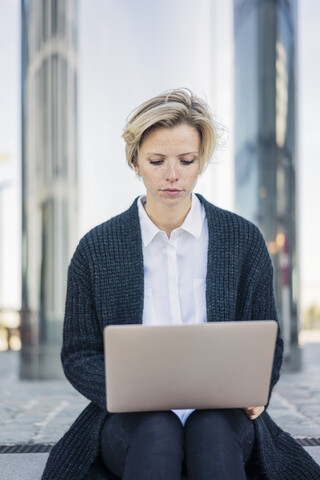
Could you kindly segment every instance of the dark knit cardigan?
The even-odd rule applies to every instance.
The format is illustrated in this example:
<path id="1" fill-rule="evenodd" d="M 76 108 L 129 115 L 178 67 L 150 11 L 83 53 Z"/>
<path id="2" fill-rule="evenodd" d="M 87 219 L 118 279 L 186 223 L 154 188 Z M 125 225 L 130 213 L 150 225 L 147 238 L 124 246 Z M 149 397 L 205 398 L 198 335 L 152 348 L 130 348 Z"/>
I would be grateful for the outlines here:
<path id="1" fill-rule="evenodd" d="M 65 316 L 61 357 L 66 377 L 77 390 L 91 401 L 51 452 L 42 479 L 49 480 L 114 479 L 115 477 L 104 470 L 100 457 L 100 431 L 107 416 L 105 384 L 103 343 L 103 327 L 112 324 L 142 324 L 144 296 L 144 276 L 142 243 L 137 204 L 136 200 L 128 210 L 93 229 L 81 239 L 69 267 Z M 207 318 L 209 322 L 220 321 L 262 319 L 277 319 L 273 288 L 273 267 L 263 238 L 257 227 L 241 217 L 213 206 L 199 195 L 206 212 L 209 234 L 206 286 Z M 320 480 L 320 469 L 308 454 L 264 412 L 255 420 L 256 442 L 253 471 L 261 473 L 252 475 L 248 472 L 248 478 L 265 478 L 269 480 Z M 278 379 L 282 359 L 283 343 L 278 334 L 273 367 L 270 393 Z"/>

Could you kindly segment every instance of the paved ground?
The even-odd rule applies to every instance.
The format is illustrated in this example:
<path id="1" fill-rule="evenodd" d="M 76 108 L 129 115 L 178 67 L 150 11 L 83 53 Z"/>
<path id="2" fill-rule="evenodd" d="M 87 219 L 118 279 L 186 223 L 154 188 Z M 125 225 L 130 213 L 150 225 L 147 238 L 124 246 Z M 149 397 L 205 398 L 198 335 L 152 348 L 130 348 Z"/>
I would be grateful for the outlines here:
<path id="1" fill-rule="evenodd" d="M 0 352 L 0 376 L 1 380 L 0 401 L 0 445 L 13 445 L 47 443 L 53 444 L 60 438 L 88 402 L 79 394 L 65 381 L 57 381 L 35 382 L 19 381 L 17 375 L 19 360 L 19 354 L 14 352 Z M 318 343 L 309 343 L 304 346 L 303 355 L 303 370 L 298 373 L 283 373 L 279 382 L 275 389 L 269 409 L 271 415 L 283 429 L 289 432 L 295 437 L 320 438 L 320 338 Z M 24 454 L 0 454 L 0 480 L 39 480 L 48 454 L 32 453 Z M 320 447 L 307 447 L 308 452 L 320 463 Z"/>

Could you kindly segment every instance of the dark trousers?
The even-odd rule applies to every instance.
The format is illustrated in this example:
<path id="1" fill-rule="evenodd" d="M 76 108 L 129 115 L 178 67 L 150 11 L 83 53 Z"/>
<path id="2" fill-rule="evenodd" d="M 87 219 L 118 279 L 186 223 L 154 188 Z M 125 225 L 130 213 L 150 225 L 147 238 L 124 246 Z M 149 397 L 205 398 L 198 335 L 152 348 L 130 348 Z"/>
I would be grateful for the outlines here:
<path id="1" fill-rule="evenodd" d="M 253 423 L 241 409 L 227 409 L 225 410 L 196 410 L 188 418 L 184 427 L 176 415 L 172 412 L 151 412 L 116 414 L 110 414 L 103 427 L 101 435 L 101 449 L 103 461 L 108 469 L 123 480 L 180 480 L 183 473 L 187 476 L 188 480 L 246 480 L 245 467 L 251 455 L 254 439 L 254 428 Z"/>

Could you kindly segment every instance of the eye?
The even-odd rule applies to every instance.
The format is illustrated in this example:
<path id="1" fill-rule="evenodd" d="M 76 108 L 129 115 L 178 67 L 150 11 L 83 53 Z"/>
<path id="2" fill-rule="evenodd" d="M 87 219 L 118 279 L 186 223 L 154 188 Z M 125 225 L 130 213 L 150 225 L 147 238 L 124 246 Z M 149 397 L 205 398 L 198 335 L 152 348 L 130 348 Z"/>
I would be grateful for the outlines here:
<path id="1" fill-rule="evenodd" d="M 184 165 L 190 165 L 194 163 L 195 161 L 195 159 L 190 160 L 182 159 L 181 158 L 181 163 Z"/>
<path id="2" fill-rule="evenodd" d="M 150 158 L 149 163 L 152 165 L 159 165 L 163 163 L 163 160 L 151 160 Z"/>

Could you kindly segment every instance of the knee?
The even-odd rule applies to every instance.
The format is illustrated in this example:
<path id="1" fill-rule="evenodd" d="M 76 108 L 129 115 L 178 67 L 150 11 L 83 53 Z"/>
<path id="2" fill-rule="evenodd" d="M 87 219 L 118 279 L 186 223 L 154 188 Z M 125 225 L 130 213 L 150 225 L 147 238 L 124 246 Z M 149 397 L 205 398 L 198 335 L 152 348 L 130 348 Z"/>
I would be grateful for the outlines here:
<path id="1" fill-rule="evenodd" d="M 197 432 L 202 435 L 218 439 L 234 437 L 240 437 L 246 426 L 250 421 L 242 411 L 235 409 L 217 409 L 215 410 L 199 410 L 194 412 L 187 421 L 186 428 L 188 431 Z"/>
<path id="2" fill-rule="evenodd" d="M 141 417 L 139 423 L 139 430 L 141 430 L 152 435 L 167 436 L 179 436 L 180 433 L 183 433 L 183 428 L 181 423 L 178 417 L 172 412 L 161 411 L 159 412 L 145 412 L 141 413 Z"/>
<path id="3" fill-rule="evenodd" d="M 145 443 L 151 447 L 154 445 L 158 448 L 162 446 L 166 449 L 170 449 L 176 447 L 183 448 L 183 427 L 178 417 L 172 412 L 144 412 L 142 414 L 136 430 L 134 436 L 144 439 Z"/>

